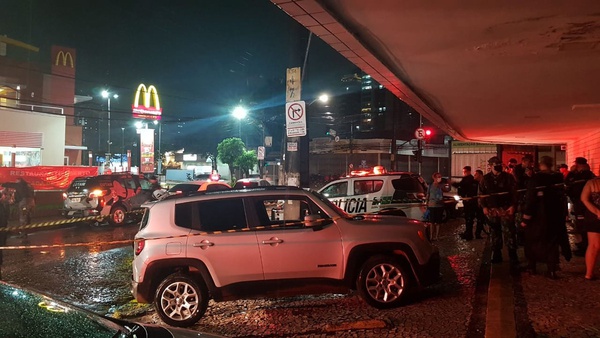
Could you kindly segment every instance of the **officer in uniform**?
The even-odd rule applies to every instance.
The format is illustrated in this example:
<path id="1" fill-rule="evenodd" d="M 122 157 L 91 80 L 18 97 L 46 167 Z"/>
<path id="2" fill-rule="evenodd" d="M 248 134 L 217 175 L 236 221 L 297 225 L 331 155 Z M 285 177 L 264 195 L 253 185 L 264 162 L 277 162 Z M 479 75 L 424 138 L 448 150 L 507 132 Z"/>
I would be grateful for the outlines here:
<path id="1" fill-rule="evenodd" d="M 492 170 L 484 176 L 480 183 L 480 194 L 490 196 L 482 196 L 480 200 L 484 215 L 488 217 L 488 223 L 491 231 L 492 249 L 492 263 L 498 263 L 502 262 L 503 235 L 508 249 L 511 264 L 518 264 L 516 233 L 515 219 L 514 218 L 517 201 L 516 181 L 513 175 L 503 170 L 503 166 L 501 161 L 496 155 L 487 161 Z"/>

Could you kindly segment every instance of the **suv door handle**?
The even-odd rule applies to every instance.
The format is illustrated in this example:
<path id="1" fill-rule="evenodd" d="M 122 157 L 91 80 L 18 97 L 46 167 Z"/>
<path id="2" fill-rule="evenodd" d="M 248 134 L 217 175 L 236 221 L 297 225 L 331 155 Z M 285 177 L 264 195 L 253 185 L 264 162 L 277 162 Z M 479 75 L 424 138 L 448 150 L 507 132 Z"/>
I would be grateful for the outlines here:
<path id="1" fill-rule="evenodd" d="M 262 244 L 269 244 L 271 245 L 283 243 L 283 240 L 276 237 L 273 237 L 268 240 L 264 240 L 263 239 Z"/>
<path id="2" fill-rule="evenodd" d="M 204 240 L 199 243 L 193 243 L 193 247 L 199 247 L 203 249 L 206 249 L 207 247 L 214 246 L 214 243 L 211 242 L 207 240 Z"/>

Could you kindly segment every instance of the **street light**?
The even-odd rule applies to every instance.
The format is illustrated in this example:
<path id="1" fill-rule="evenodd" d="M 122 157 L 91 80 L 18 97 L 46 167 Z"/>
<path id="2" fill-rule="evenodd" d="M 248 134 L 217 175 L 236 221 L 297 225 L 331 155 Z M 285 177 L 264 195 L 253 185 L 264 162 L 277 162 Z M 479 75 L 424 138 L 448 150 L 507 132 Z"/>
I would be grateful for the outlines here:
<path id="1" fill-rule="evenodd" d="M 124 140 L 124 127 L 121 127 L 122 133 L 122 150 L 120 155 L 121 169 L 122 171 L 123 167 L 123 155 L 125 151 Z"/>
<path id="2" fill-rule="evenodd" d="M 111 148 L 111 142 L 110 138 L 111 138 L 110 134 L 111 130 L 111 108 L 110 110 L 111 94 L 107 90 L 103 90 L 102 93 L 102 97 L 107 99 L 108 101 L 107 109 L 108 113 L 108 137 L 107 141 L 108 147 L 108 151 L 109 157 L 111 152 L 110 146 Z M 111 96 L 115 99 L 119 98 L 118 94 L 114 94 Z"/>
<path id="3" fill-rule="evenodd" d="M 242 106 L 236 106 L 232 112 L 232 114 L 239 122 L 239 137 L 241 140 L 241 120 L 245 118 L 247 116 L 248 112 L 248 110 Z"/>
<path id="4" fill-rule="evenodd" d="M 162 125 L 158 120 L 154 120 L 153 123 L 159 127 L 158 136 L 158 151 L 159 155 L 158 162 L 158 166 L 157 171 L 158 175 L 161 175 L 162 173 L 162 160 L 161 145 Z"/>

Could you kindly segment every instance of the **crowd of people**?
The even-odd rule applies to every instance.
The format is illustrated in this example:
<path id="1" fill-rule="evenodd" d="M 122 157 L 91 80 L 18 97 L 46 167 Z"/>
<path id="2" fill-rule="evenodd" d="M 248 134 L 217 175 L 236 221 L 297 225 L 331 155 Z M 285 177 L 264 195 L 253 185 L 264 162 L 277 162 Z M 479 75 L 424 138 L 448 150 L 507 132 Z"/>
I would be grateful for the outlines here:
<path id="1" fill-rule="evenodd" d="M 600 248 L 600 179 L 593 174 L 585 158 L 577 157 L 572 168 L 563 163 L 555 171 L 553 157 L 541 156 L 536 166 L 532 156 L 527 154 L 517 163 L 516 159 L 510 159 L 505 165 L 496 155 L 488 160 L 489 172 L 485 174 L 478 169 L 473 176 L 471 166 L 463 167 L 463 177 L 460 181 L 451 183 L 457 188 L 464 205 L 465 231 L 460 235 L 462 239 L 467 240 L 482 238 L 483 224 L 489 225 L 492 250 L 491 263 L 503 262 L 502 249 L 506 245 L 511 265 L 518 268 L 520 263 L 517 253 L 518 247 L 522 244 L 527 262 L 525 269 L 532 274 L 537 273 L 538 263 L 546 264 L 545 274 L 551 278 L 556 278 L 561 254 L 568 262 L 573 254 L 585 257 L 586 267 L 585 280 L 595 280 L 597 277 L 594 271 Z M 576 248 L 571 248 L 566 225 L 572 220 Z M 429 190 L 428 201 L 436 198 L 435 186 Z M 476 221 L 475 235 L 472 230 Z M 567 209 L 570 201 L 571 208 Z M 432 229 L 436 230 L 435 224 Z"/>

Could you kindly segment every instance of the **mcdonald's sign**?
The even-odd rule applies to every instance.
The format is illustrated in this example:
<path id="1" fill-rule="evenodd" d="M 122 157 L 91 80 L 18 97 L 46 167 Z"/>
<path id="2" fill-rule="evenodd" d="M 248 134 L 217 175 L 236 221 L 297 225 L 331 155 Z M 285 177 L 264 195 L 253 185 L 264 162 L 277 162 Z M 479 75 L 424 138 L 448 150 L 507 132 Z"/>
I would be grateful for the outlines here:
<path id="1" fill-rule="evenodd" d="M 147 87 L 143 84 L 140 84 L 137 89 L 132 107 L 133 115 L 134 118 L 150 119 L 155 120 L 161 120 L 162 108 L 161 110 L 159 99 L 156 88 L 152 85 Z M 140 96 L 143 100 L 142 105 L 140 105 Z M 151 106 L 153 100 L 154 106 Z"/>
<path id="2" fill-rule="evenodd" d="M 67 66 L 67 61 L 69 61 L 70 67 L 70 68 L 74 68 L 74 61 L 71 53 L 69 52 L 65 52 L 61 50 L 57 53 L 55 61 L 55 66 L 58 66 L 61 62 L 62 60 L 62 66 Z"/>

